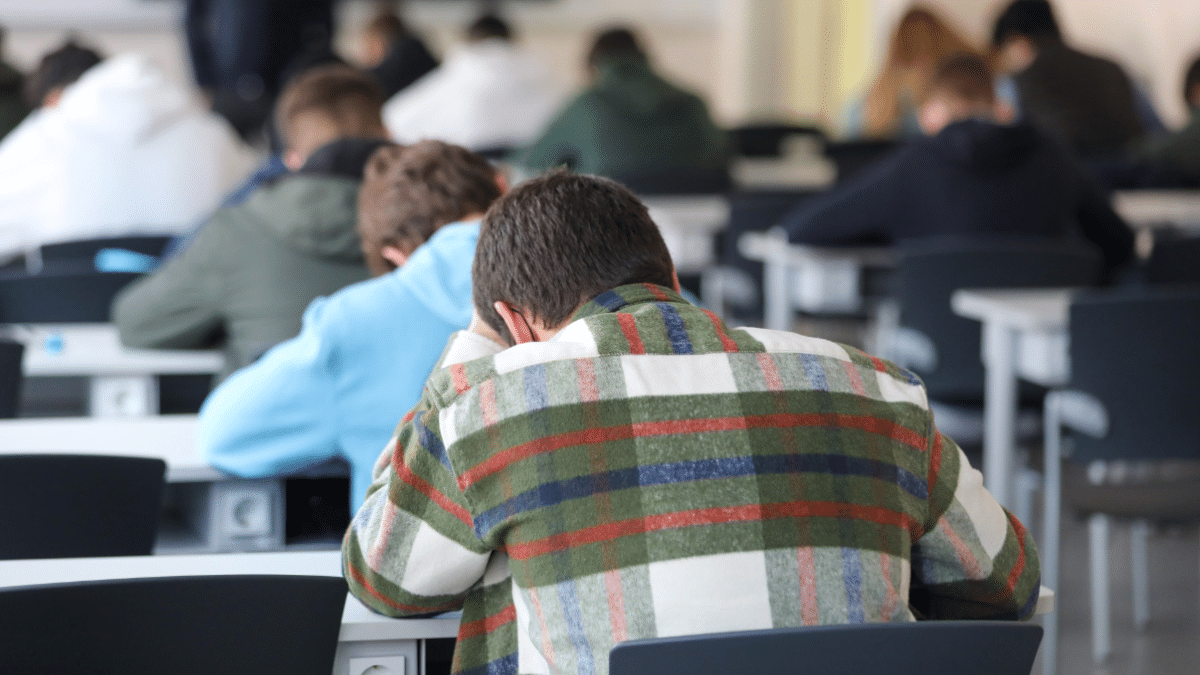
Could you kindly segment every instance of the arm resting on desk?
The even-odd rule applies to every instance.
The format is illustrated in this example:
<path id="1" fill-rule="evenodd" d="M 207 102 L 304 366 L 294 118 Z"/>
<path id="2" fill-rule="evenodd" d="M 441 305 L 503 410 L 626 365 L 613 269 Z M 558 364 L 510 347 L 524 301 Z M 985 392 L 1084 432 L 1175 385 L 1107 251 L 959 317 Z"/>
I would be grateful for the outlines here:
<path id="1" fill-rule="evenodd" d="M 965 456 L 955 443 L 933 430 L 929 492 L 929 518 L 925 532 L 914 548 L 912 566 L 913 591 L 910 599 L 915 610 L 930 619 L 1027 619 L 1034 615 L 1040 587 L 1040 569 L 1037 551 L 1031 536 L 1018 520 L 1005 510 L 984 487 L 981 473 L 970 466 Z"/>

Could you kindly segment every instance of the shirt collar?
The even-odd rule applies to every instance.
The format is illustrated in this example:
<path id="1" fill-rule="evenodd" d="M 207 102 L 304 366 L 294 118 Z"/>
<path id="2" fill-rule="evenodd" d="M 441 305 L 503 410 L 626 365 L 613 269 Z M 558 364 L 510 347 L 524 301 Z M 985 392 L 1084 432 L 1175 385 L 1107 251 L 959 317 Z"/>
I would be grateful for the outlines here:
<path id="1" fill-rule="evenodd" d="M 567 323 L 605 313 L 616 313 L 622 311 L 630 311 L 631 307 L 647 303 L 660 302 L 688 304 L 686 300 L 673 290 L 659 285 L 646 283 L 623 285 L 597 295 L 578 309 Z"/>

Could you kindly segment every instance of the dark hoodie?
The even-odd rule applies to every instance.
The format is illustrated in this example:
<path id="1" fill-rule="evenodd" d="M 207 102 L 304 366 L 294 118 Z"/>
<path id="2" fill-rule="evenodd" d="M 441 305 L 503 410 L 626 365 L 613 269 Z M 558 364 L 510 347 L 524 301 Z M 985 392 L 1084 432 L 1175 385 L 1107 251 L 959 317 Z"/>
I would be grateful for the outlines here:
<path id="1" fill-rule="evenodd" d="M 642 57 L 612 57 L 599 65 L 594 84 L 578 95 L 559 115 L 540 139 L 515 158 L 517 164 L 539 171 L 566 164 L 578 173 L 604 175 L 618 180 L 679 171 L 726 171 L 729 158 L 725 135 L 712 121 L 706 106 L 700 98 L 669 83 L 654 72 Z"/>
<path id="2" fill-rule="evenodd" d="M 1134 235 L 1063 147 L 1026 124 L 1010 126 L 974 119 L 951 123 L 937 135 L 914 140 L 829 195 L 808 203 L 784 217 L 783 224 L 792 242 L 823 245 L 889 244 L 908 239 L 947 235 L 1016 235 L 1060 238 L 1082 236 L 1099 246 L 1110 269 L 1127 261 L 1132 256 Z"/>
<path id="3" fill-rule="evenodd" d="M 22 97 L 24 78 L 22 74 L 7 63 L 0 62 L 0 138 L 4 137 L 24 119 L 29 112 Z"/>

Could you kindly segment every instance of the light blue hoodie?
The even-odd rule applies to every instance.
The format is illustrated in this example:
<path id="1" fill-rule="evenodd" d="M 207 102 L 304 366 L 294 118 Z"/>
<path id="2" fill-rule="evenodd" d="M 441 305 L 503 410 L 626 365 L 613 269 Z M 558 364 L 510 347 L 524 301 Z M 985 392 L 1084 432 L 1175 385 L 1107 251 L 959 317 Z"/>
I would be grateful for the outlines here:
<path id="1" fill-rule="evenodd" d="M 479 231 L 479 221 L 448 224 L 415 251 L 403 267 L 387 275 L 348 286 L 330 297 L 314 300 L 305 312 L 301 334 L 267 352 L 260 360 L 228 377 L 206 400 L 200 412 L 199 445 L 206 460 L 223 471 L 246 478 L 294 473 L 339 456 L 350 462 L 352 513 L 361 505 L 372 479 L 372 469 L 402 417 L 417 403 L 426 380 L 453 331 L 466 328 L 472 315 L 471 267 Z"/>

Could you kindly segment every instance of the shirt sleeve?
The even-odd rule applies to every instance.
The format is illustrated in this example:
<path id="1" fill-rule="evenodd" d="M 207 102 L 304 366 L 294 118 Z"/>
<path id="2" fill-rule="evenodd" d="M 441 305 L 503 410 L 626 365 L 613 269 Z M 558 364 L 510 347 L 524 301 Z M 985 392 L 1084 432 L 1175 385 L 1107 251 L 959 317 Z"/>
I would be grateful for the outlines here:
<path id="1" fill-rule="evenodd" d="M 911 601 L 914 609 L 928 619 L 1028 619 L 1033 615 L 1040 590 L 1040 568 L 1035 544 L 1024 526 L 997 502 L 984 486 L 980 472 L 970 466 L 965 456 L 954 442 L 932 429 L 929 480 L 930 517 L 924 534 L 916 544 L 913 552 Z"/>

